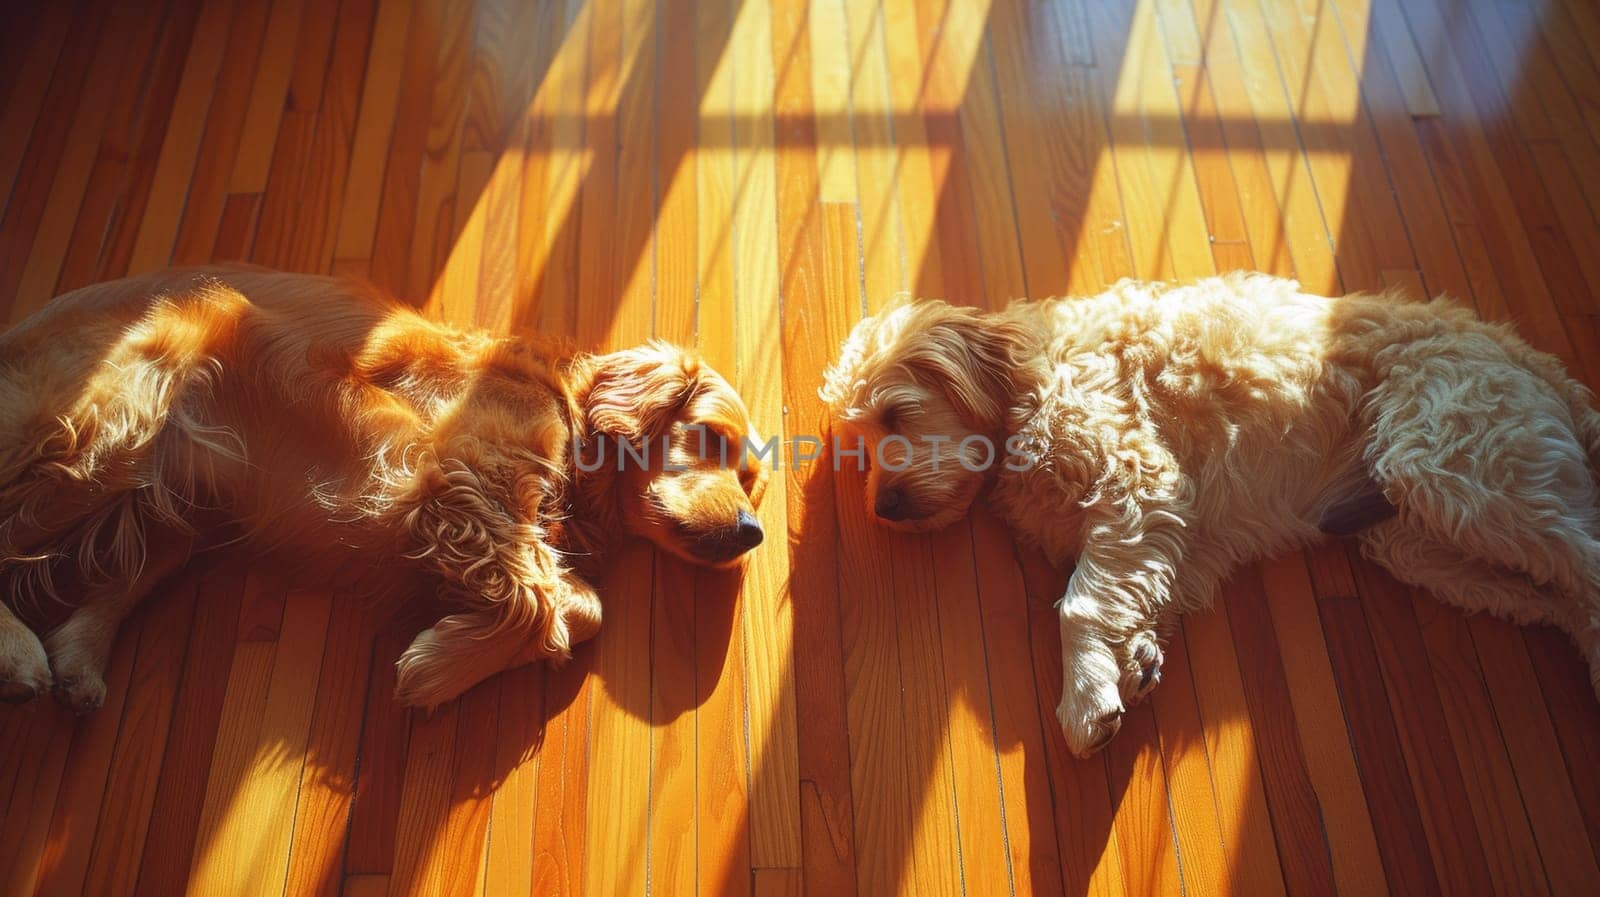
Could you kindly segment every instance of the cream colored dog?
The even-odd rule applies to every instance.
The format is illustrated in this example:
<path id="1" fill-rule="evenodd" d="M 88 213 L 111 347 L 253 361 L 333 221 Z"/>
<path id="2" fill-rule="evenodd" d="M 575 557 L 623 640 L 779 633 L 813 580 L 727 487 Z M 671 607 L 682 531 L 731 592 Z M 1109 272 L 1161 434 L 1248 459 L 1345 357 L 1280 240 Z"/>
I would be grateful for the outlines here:
<path id="1" fill-rule="evenodd" d="M 1058 716 L 1071 750 L 1086 757 L 1117 733 L 1125 707 L 1158 682 L 1162 640 L 1178 613 L 1207 606 L 1220 580 L 1242 563 L 1294 549 L 1328 534 L 1358 534 L 1364 554 L 1400 578 L 1464 609 L 1559 626 L 1577 641 L 1600 691 L 1600 533 L 1596 470 L 1600 457 L 1600 421 L 1587 390 L 1503 326 L 1487 324 L 1445 299 L 1420 304 L 1392 295 L 1330 299 L 1304 294 L 1296 283 L 1262 275 L 1237 274 L 1179 287 L 1125 281 L 1092 298 L 1021 302 L 991 314 L 938 302 L 899 305 L 857 325 L 822 390 L 846 436 L 863 435 L 869 447 L 868 511 L 895 528 L 924 531 L 956 521 L 989 482 L 998 511 L 1056 560 L 1077 559 L 1059 610 L 1065 681 Z"/>

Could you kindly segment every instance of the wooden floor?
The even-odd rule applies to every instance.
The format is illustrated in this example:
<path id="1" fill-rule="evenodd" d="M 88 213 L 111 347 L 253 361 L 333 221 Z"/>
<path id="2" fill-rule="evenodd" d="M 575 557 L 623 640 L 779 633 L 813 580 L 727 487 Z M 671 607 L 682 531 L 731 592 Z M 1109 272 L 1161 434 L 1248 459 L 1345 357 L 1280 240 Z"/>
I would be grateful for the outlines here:
<path id="1" fill-rule="evenodd" d="M 570 333 L 587 346 L 624 346 L 654 335 L 695 345 L 738 384 L 767 432 L 819 432 L 818 375 L 854 319 L 903 291 L 979 304 L 1097 288 L 1121 276 L 1188 277 L 1248 266 L 1291 275 L 1324 292 L 1401 285 L 1465 296 L 1600 383 L 1600 8 L 1591 0 L 1143 0 L 1131 5 L 1069 2 L 560 0 L 536 7 L 508 0 L 173 0 L 119 3 L 5 2 L 0 65 L 0 320 L 21 318 L 61 290 L 134 271 L 217 258 L 363 275 L 451 320 Z M 622 552 L 605 587 L 607 625 L 566 670 L 507 673 L 430 716 L 401 712 L 389 699 L 397 651 L 425 621 L 383 619 L 326 593 L 286 592 L 242 550 L 204 556 L 129 623 L 114 652 L 106 707 L 79 721 L 49 703 L 0 711 L 0 894 L 786 894 L 1600 894 L 1600 711 L 1575 653 L 1559 636 L 1442 610 L 1335 545 L 1247 571 L 1169 647 L 1163 683 L 1102 756 L 1073 761 L 1053 723 L 1060 664 L 1052 606 L 1066 575 L 1019 551 L 990 515 L 922 539 L 885 534 L 864 519 L 859 480 L 820 463 L 779 478 L 761 512 L 769 536 L 743 577 L 697 572 L 637 545 Z"/>

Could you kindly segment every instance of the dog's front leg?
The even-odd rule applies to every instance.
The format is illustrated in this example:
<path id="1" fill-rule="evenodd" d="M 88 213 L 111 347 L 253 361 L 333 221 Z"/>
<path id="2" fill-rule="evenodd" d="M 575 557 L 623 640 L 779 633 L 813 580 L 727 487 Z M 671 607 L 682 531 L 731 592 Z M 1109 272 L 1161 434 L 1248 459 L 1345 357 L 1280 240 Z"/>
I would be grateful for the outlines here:
<path id="1" fill-rule="evenodd" d="M 571 646 L 594 635 L 600 623 L 600 604 L 592 588 L 566 567 L 559 553 L 545 542 L 545 530 L 523 510 L 529 503 L 515 500 L 474 466 L 458 459 L 447 459 L 419 476 L 419 490 L 402 517 L 413 557 L 441 579 L 446 598 L 463 608 L 419 634 L 397 663 L 396 697 L 399 702 L 431 708 L 451 699 L 496 672 L 541 658 L 560 664 L 569 658 Z"/>
<path id="2" fill-rule="evenodd" d="M 450 615 L 418 634 L 397 661 L 396 700 L 401 703 L 430 709 L 453 699 L 480 682 L 500 672 L 540 660 L 558 665 L 570 657 L 570 647 L 595 636 L 600 624 L 600 602 L 592 588 L 575 577 L 567 577 L 560 594 L 546 599 L 554 615 L 549 626 L 561 629 L 560 639 L 565 648 L 553 654 L 546 639 L 537 638 L 521 627 L 507 626 L 496 610 L 484 610 Z"/>
<path id="3" fill-rule="evenodd" d="M 519 619 L 488 598 L 473 603 L 479 608 L 445 617 L 419 634 L 396 662 L 396 700 L 403 704 L 431 708 L 455 698 L 483 680 L 502 671 L 544 659 L 557 667 L 570 659 L 572 647 L 595 636 L 602 620 L 599 597 L 590 585 L 572 573 L 552 566 L 544 568 L 549 577 L 535 577 L 520 586 L 527 594 L 521 600 L 538 609 L 537 614 Z M 548 554 L 552 564 L 555 554 L 540 544 L 534 550 Z"/>
<path id="4" fill-rule="evenodd" d="M 1090 534 L 1058 609 L 1063 658 L 1063 691 L 1057 715 L 1072 753 L 1083 758 L 1101 748 L 1118 732 L 1126 706 L 1123 694 L 1141 695 L 1154 685 L 1162 655 L 1156 637 L 1158 622 L 1168 614 L 1172 586 L 1184 551 L 1181 524 L 1148 529 L 1135 535 L 1108 526 Z"/>

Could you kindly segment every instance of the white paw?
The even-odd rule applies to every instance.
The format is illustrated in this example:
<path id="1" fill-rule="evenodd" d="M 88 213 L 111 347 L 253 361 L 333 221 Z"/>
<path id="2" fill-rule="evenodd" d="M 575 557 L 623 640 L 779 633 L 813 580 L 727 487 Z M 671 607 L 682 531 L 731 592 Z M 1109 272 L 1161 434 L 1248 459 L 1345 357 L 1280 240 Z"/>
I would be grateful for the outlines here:
<path id="1" fill-rule="evenodd" d="M 94 628 L 76 625 L 81 620 L 75 615 L 46 638 L 44 644 L 53 678 L 53 692 L 58 701 L 76 714 L 82 715 L 100 708 L 104 702 L 106 687 L 103 679 L 111 648 L 110 638 L 100 636 Z"/>
<path id="2" fill-rule="evenodd" d="M 1125 709 L 1116 688 L 1107 683 L 1095 687 L 1071 689 L 1065 693 L 1057 711 L 1064 738 L 1072 754 L 1081 759 L 1089 757 L 1109 743 L 1120 729 Z"/>
<path id="3" fill-rule="evenodd" d="M 0 701 L 15 704 L 25 703 L 49 688 L 51 683 L 51 674 L 45 650 L 34 633 L 19 623 L 13 622 L 0 629 Z"/>

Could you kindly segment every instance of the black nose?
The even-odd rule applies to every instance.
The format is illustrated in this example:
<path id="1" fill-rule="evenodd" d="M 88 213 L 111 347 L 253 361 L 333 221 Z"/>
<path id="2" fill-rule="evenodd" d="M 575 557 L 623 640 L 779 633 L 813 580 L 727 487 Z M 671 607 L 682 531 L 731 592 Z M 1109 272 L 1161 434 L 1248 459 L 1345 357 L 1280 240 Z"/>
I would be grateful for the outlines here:
<path id="1" fill-rule="evenodd" d="M 875 512 L 880 518 L 891 521 L 899 521 L 904 519 L 906 515 L 906 509 L 902 494 L 897 489 L 887 488 L 879 491 L 875 504 Z"/>
<path id="2" fill-rule="evenodd" d="M 764 531 L 754 516 L 747 511 L 740 511 L 737 520 L 737 524 L 734 541 L 747 550 L 758 546 L 764 540 Z"/>

